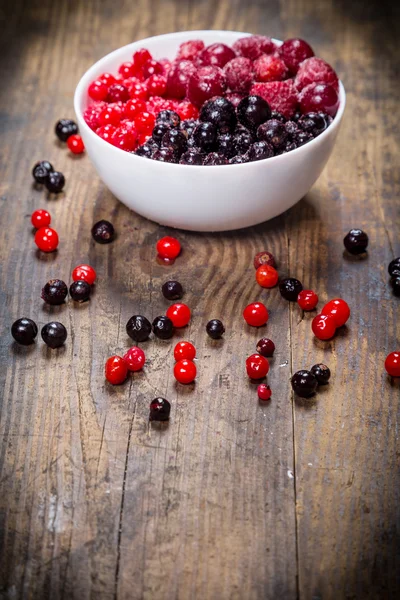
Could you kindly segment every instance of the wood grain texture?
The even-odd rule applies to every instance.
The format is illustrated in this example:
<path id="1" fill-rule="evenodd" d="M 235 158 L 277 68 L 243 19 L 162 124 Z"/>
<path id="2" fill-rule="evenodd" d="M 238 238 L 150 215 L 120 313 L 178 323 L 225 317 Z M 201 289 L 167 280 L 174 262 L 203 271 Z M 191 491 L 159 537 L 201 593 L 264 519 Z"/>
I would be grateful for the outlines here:
<path id="1" fill-rule="evenodd" d="M 0 39 L 0 124 L 2 133 L 0 183 L 2 237 L 0 245 L 1 404 L 0 427 L 0 598 L 9 599 L 175 599 L 363 599 L 392 599 L 399 595 L 399 384 L 388 380 L 382 368 L 385 355 L 400 345 L 399 301 L 391 296 L 386 273 L 387 262 L 400 254 L 398 95 L 398 8 L 386 2 L 273 1 L 159 2 L 17 0 L 0 11 L 3 33 Z M 340 136 L 330 163 L 310 194 L 288 213 L 260 226 L 239 232 L 209 235 L 179 232 L 184 254 L 169 268 L 154 261 L 155 240 L 168 231 L 128 211 L 103 187 L 87 158 L 73 158 L 54 140 L 53 125 L 59 117 L 72 116 L 72 95 L 79 75 L 100 56 L 135 39 L 169 31 L 214 28 L 260 32 L 278 37 L 303 36 L 340 72 L 348 93 L 348 106 Z M 129 347 L 124 325 L 132 314 L 141 313 L 152 319 L 168 307 L 159 290 L 162 283 L 172 276 L 182 281 L 193 315 L 191 326 L 175 338 L 192 339 L 197 346 L 199 375 L 195 386 L 179 387 L 172 378 L 172 343 L 157 341 L 143 343 L 149 367 L 122 386 L 112 388 L 104 383 L 103 369 L 106 358 Z M 349 326 L 332 342 L 321 344 L 312 339 L 309 316 L 282 301 L 277 290 L 263 291 L 254 283 L 253 254 L 266 247 L 279 257 L 280 272 L 299 277 L 307 287 L 318 289 L 322 302 L 337 295 L 346 298 L 354 311 Z M 263 332 L 248 329 L 241 320 L 242 307 L 255 299 L 265 300 L 272 314 L 266 330 L 277 346 L 269 377 L 274 399 L 264 408 L 255 401 L 255 386 L 244 377 L 244 361 Z M 85 306 L 44 307 L 39 290 L 51 276 L 68 280 L 74 265 L 88 261 L 99 272 L 95 295 Z M 55 317 L 66 325 L 69 335 L 65 348 L 51 352 L 39 341 L 31 348 L 21 348 L 10 342 L 9 324 L 24 314 L 42 325 Z M 290 374 L 322 360 L 330 364 L 333 382 L 311 402 L 295 402 L 290 393 Z M 42 258 L 35 253 L 29 215 L 37 207 L 49 208 L 61 240 L 58 254 Z M 67 176 L 66 192 L 56 199 L 31 186 L 30 172 L 33 162 L 46 156 Z M 367 260 L 348 260 L 343 256 L 342 236 L 353 225 L 367 229 L 371 242 Z M 169 426 L 148 426 L 148 403 L 155 395 L 165 395 L 173 405 Z M 90 226 L 101 217 L 113 221 L 119 237 L 105 248 L 91 241 Z M 211 317 L 222 318 L 228 330 L 222 342 L 213 342 L 205 336 L 204 325 Z"/>

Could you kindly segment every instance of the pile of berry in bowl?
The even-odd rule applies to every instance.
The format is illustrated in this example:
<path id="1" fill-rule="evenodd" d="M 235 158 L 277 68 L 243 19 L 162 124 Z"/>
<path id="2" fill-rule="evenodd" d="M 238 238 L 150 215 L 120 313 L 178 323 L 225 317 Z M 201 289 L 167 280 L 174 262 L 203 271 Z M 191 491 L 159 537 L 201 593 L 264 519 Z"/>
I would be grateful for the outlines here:
<path id="1" fill-rule="evenodd" d="M 194 31 L 162 35 L 130 44 L 106 56 L 90 68 L 78 84 L 75 95 L 75 110 L 86 149 L 100 176 L 115 196 L 135 211 L 162 224 L 191 230 L 206 231 L 229 230 L 253 225 L 275 216 L 289 208 L 307 193 L 320 174 L 332 151 L 345 106 L 345 91 L 333 68 L 321 58 L 317 58 L 307 42 L 297 39 L 280 42 L 267 37 L 227 31 Z"/>

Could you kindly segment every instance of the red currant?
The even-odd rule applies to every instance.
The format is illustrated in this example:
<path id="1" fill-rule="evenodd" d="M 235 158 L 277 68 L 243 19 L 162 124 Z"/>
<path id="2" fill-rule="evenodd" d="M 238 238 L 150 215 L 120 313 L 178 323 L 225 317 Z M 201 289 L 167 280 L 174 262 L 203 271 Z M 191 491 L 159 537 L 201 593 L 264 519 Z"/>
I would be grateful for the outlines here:
<path id="1" fill-rule="evenodd" d="M 387 356 L 385 362 L 385 368 L 388 374 L 393 377 L 400 377 L 400 352 L 398 352 L 394 351 Z"/>
<path id="2" fill-rule="evenodd" d="M 143 67 L 145 63 L 152 59 L 152 56 L 148 50 L 144 48 L 142 48 L 135 52 L 133 56 L 133 62 L 136 67 Z"/>
<path id="3" fill-rule="evenodd" d="M 168 259 L 174 259 L 179 255 L 181 251 L 181 247 L 180 243 L 177 239 L 170 236 L 165 236 L 158 241 L 156 247 L 158 254 L 161 258 Z"/>
<path id="4" fill-rule="evenodd" d="M 178 328 L 186 326 L 189 322 L 191 317 L 191 313 L 190 309 L 186 304 L 182 303 L 177 303 L 170 306 L 166 312 L 166 316 L 171 319 L 174 326 Z"/>
<path id="5" fill-rule="evenodd" d="M 163 73 L 163 68 L 161 64 L 152 58 L 151 60 L 149 60 L 143 65 L 142 70 L 145 78 L 147 79 L 154 75 L 159 75 Z"/>
<path id="6" fill-rule="evenodd" d="M 72 273 L 72 277 L 73 281 L 77 281 L 81 280 L 86 281 L 90 286 L 94 283 L 96 279 L 96 272 L 92 266 L 85 264 L 81 264 L 74 269 Z"/>
<path id="7" fill-rule="evenodd" d="M 98 128 L 96 132 L 98 136 L 99 136 L 104 140 L 110 142 L 111 142 L 111 138 L 113 134 L 116 130 L 116 126 L 110 124 Z"/>
<path id="8" fill-rule="evenodd" d="M 177 343 L 174 349 L 174 357 L 177 362 L 182 359 L 193 360 L 196 355 L 196 349 L 192 343 L 185 341 Z"/>
<path id="9" fill-rule="evenodd" d="M 44 252 L 51 252 L 55 250 L 58 246 L 59 240 L 57 232 L 53 229 L 48 227 L 42 227 L 38 229 L 35 235 L 35 242 L 39 249 Z"/>
<path id="10" fill-rule="evenodd" d="M 34 211 L 31 216 L 31 222 L 33 226 L 34 227 L 38 229 L 41 227 L 45 227 L 49 225 L 51 221 L 51 217 L 47 210 L 41 209 L 37 209 L 39 210 Z"/>
<path id="11" fill-rule="evenodd" d="M 133 346 L 124 355 L 123 359 L 126 363 L 129 370 L 134 372 L 142 369 L 145 363 L 146 358 L 143 350 L 139 347 Z"/>
<path id="12" fill-rule="evenodd" d="M 121 64 L 118 70 L 119 74 L 124 78 L 128 78 L 133 75 L 135 68 L 133 62 L 128 61 Z"/>
<path id="13" fill-rule="evenodd" d="M 330 339 L 335 335 L 336 329 L 336 324 L 335 320 L 332 316 L 320 314 L 313 318 L 312 325 L 312 330 L 314 334 L 318 339 L 322 340 L 326 340 Z"/>
<path id="14" fill-rule="evenodd" d="M 350 316 L 350 309 L 347 303 L 342 299 L 338 298 L 330 301 L 324 306 L 321 312 L 323 315 L 327 315 L 332 316 L 336 324 L 336 327 L 341 327 L 346 323 Z"/>
<path id="15" fill-rule="evenodd" d="M 155 122 L 155 118 L 154 114 L 145 111 L 140 113 L 136 117 L 135 122 L 137 129 L 140 133 L 146 132 L 150 133 L 154 126 Z"/>
<path id="16" fill-rule="evenodd" d="M 98 80 L 93 81 L 90 85 L 88 89 L 88 93 L 91 99 L 97 101 L 101 101 L 105 100 L 108 94 L 108 85 L 102 80 L 98 79 Z"/>
<path id="17" fill-rule="evenodd" d="M 270 399 L 272 394 L 271 390 L 269 385 L 265 384 L 260 384 L 257 389 L 258 397 L 261 400 L 266 401 Z"/>
<path id="18" fill-rule="evenodd" d="M 106 361 L 105 368 L 105 377 L 111 384 L 115 385 L 123 383 L 126 379 L 128 374 L 128 365 L 122 357 L 118 356 L 112 356 Z"/>
<path id="19" fill-rule="evenodd" d="M 123 115 L 121 107 L 116 104 L 112 104 L 105 107 L 100 113 L 98 119 L 100 126 L 104 126 L 110 124 L 115 126 L 119 125 Z"/>
<path id="20" fill-rule="evenodd" d="M 256 271 L 256 280 L 258 284 L 262 287 L 267 288 L 271 288 L 275 286 L 278 282 L 279 277 L 276 269 L 269 265 L 265 264 L 258 267 Z"/>
<path id="21" fill-rule="evenodd" d="M 166 91 L 167 81 L 165 77 L 161 75 L 154 74 L 148 78 L 147 83 L 146 83 L 149 96 L 163 96 Z"/>
<path id="22" fill-rule="evenodd" d="M 199 111 L 198 111 L 197 107 L 187 100 L 184 100 L 178 104 L 176 110 L 182 120 L 197 119 L 199 115 Z"/>
<path id="23" fill-rule="evenodd" d="M 310 290 L 302 290 L 299 294 L 297 300 L 298 304 L 302 310 L 307 311 L 314 310 L 317 305 L 319 300 L 318 296 L 314 291 Z"/>
<path id="24" fill-rule="evenodd" d="M 130 96 L 129 91 L 127 87 L 117 82 L 111 85 L 108 90 L 107 100 L 109 103 L 113 103 L 121 101 L 122 102 L 126 102 Z"/>
<path id="25" fill-rule="evenodd" d="M 248 377 L 252 379 L 260 379 L 266 376 L 269 370 L 269 363 L 267 359 L 259 354 L 256 353 L 250 356 L 246 360 L 246 368 Z"/>
<path id="26" fill-rule="evenodd" d="M 107 72 L 104 73 L 98 77 L 98 80 L 107 85 L 108 87 L 114 83 L 116 83 L 116 81 L 115 77 L 111 74 Z"/>
<path id="27" fill-rule="evenodd" d="M 243 316 L 246 322 L 251 326 L 258 327 L 266 324 L 268 320 L 269 316 L 268 311 L 264 304 L 259 302 L 249 304 L 243 311 Z"/>
<path id="28" fill-rule="evenodd" d="M 146 110 L 146 103 L 139 98 L 134 98 L 129 100 L 124 106 L 124 117 L 133 121 L 138 114 Z"/>
<path id="29" fill-rule="evenodd" d="M 130 151 L 134 150 L 136 146 L 137 134 L 136 130 L 133 128 L 129 128 L 125 126 L 121 126 L 112 134 L 111 139 L 111 143 L 115 146 L 121 149 L 126 151 Z"/>
<path id="30" fill-rule="evenodd" d="M 80 135 L 72 135 L 68 138 L 67 143 L 67 145 L 70 151 L 75 154 L 79 154 L 83 153 L 85 149 L 83 141 Z"/>
<path id="31" fill-rule="evenodd" d="M 182 359 L 175 363 L 174 370 L 174 376 L 178 382 L 184 384 L 188 384 L 193 382 L 196 376 L 197 371 L 196 366 L 193 361 L 186 359 Z"/>
<path id="32" fill-rule="evenodd" d="M 136 98 L 138 98 L 142 100 L 147 100 L 148 96 L 147 88 L 146 84 L 138 82 L 131 86 L 129 90 L 130 96 L 131 99 Z"/>

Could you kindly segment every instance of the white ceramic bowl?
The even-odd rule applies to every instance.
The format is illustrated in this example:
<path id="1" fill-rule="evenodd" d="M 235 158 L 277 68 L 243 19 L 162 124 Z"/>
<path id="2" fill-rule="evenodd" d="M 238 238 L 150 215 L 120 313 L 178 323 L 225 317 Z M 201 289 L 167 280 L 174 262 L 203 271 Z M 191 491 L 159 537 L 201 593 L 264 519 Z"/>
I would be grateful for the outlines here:
<path id="1" fill-rule="evenodd" d="M 144 39 L 125 46 L 107 55 L 92 66 L 82 77 L 75 91 L 74 105 L 81 134 L 87 151 L 100 177 L 113 194 L 131 209 L 144 216 L 163 225 L 195 231 L 219 231 L 236 229 L 253 225 L 275 217 L 292 206 L 308 192 L 321 173 L 332 151 L 339 129 L 345 106 L 345 90 L 340 82 L 340 107 L 332 124 L 316 139 L 297 149 L 286 154 L 260 161 L 236 165 L 214 166 L 191 166 L 158 162 L 123 151 L 103 140 L 87 126 L 83 118 L 83 112 L 89 101 L 87 90 L 90 82 L 103 72 L 115 73 L 122 62 L 129 60 L 137 49 L 147 47 L 155 58 L 174 57 L 180 43 L 190 39 L 202 39 L 206 45 L 217 41 L 232 45 L 235 40 L 248 34 L 238 32 L 209 30 L 173 33 Z"/>

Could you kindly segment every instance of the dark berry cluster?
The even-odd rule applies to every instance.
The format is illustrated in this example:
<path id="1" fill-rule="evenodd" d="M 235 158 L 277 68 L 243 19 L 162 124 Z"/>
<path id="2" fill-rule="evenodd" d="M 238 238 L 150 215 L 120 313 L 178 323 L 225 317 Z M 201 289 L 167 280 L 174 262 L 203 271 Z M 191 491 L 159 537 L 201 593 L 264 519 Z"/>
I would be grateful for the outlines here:
<path id="1" fill-rule="evenodd" d="M 393 292 L 395 296 L 400 296 L 400 256 L 391 261 L 388 267 L 388 272 L 391 277 L 390 282 Z"/>
<path id="2" fill-rule="evenodd" d="M 331 375 L 330 370 L 325 364 L 320 363 L 313 366 L 310 371 L 306 370 L 300 370 L 293 375 L 291 381 L 293 391 L 300 397 L 308 398 L 315 393 L 319 385 L 324 385 L 328 383 Z"/>
<path id="3" fill-rule="evenodd" d="M 37 184 L 44 184 L 50 193 L 57 193 L 61 192 L 64 187 L 65 183 L 65 178 L 63 174 L 59 171 L 55 171 L 53 167 L 49 161 L 44 160 L 35 164 L 32 170 L 32 174 Z"/>

